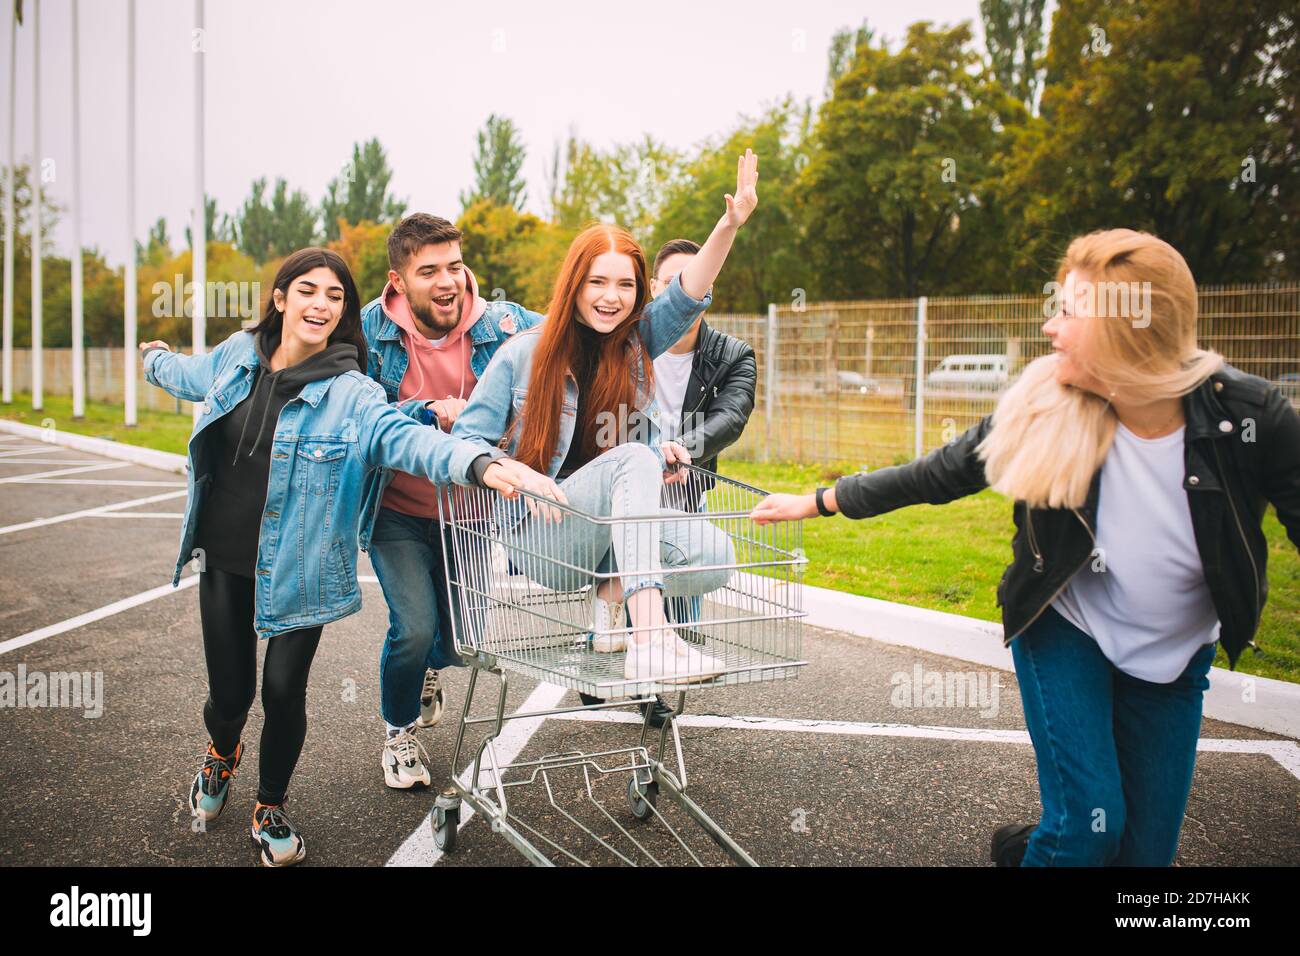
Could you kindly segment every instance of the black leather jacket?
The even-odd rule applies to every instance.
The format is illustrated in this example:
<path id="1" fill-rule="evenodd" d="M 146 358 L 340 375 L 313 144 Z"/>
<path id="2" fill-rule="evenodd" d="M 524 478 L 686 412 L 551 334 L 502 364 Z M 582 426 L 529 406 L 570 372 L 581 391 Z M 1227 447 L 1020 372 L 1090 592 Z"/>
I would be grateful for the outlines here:
<path id="1" fill-rule="evenodd" d="M 677 441 L 691 453 L 695 465 L 716 474 L 718 454 L 740 438 L 754 407 L 756 383 L 756 363 L 754 350 L 743 341 L 714 329 L 702 321 L 682 408 L 681 427 Z"/>
<path id="2" fill-rule="evenodd" d="M 1226 365 L 1183 399 L 1186 420 L 1184 485 L 1205 577 L 1221 626 L 1219 638 L 1232 668 L 1246 646 L 1251 646 L 1267 596 L 1267 543 L 1260 526 L 1268 502 L 1272 502 L 1291 541 L 1300 549 L 1300 418 L 1284 396 L 1266 381 Z M 1029 509 L 1019 500 L 1014 506 L 1013 562 L 1005 571 L 997 591 L 1006 645 L 1035 621 L 1094 553 L 1101 470 L 1094 475 L 1086 504 L 1080 509 Z M 986 488 L 983 464 L 975 452 L 991 426 L 990 416 L 951 442 L 909 464 L 841 478 L 835 485 L 838 510 L 852 518 L 870 517 L 915 503 L 941 504 Z"/>

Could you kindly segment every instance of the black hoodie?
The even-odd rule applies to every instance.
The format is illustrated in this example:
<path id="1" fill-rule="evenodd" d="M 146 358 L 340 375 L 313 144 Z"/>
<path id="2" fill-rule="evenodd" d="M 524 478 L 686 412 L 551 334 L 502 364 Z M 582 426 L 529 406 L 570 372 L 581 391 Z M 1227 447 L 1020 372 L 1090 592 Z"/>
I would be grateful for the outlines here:
<path id="1" fill-rule="evenodd" d="M 207 431 L 212 483 L 199 515 L 197 545 L 203 549 L 205 566 L 248 577 L 254 576 L 263 509 L 265 505 L 274 435 L 280 412 L 309 383 L 342 374 L 349 370 L 360 370 L 355 345 L 336 342 L 306 360 L 272 373 L 269 355 L 279 346 L 278 336 L 268 338 L 264 333 L 256 335 L 255 348 L 259 363 L 249 395 Z"/>

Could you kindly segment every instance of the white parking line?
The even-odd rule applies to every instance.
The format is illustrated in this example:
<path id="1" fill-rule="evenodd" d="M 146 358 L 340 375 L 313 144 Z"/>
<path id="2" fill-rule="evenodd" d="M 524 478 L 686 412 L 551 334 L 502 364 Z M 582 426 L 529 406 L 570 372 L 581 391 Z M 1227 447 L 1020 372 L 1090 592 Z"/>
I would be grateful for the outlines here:
<path id="1" fill-rule="evenodd" d="M 182 519 L 184 516 L 183 512 L 106 512 L 87 515 L 87 518 L 122 519 L 151 518 L 174 519 Z"/>
<path id="2" fill-rule="evenodd" d="M 1032 744 L 1027 731 L 943 726 L 778 718 L 749 716 L 693 715 L 686 714 L 674 721 L 682 728 L 760 730 L 850 736 L 874 736 L 950 740 L 967 742 Z M 1242 739 L 1204 738 L 1198 741 L 1198 752 L 1215 752 L 1265 754 L 1272 758 L 1300 781 L 1300 744 L 1290 741 Z M 590 711 L 554 715 L 549 719 L 575 721 L 641 724 L 641 715 L 615 711 Z"/>
<path id="3" fill-rule="evenodd" d="M 148 590 L 97 609 L 49 626 L 0 642 L 0 655 L 83 626 L 192 586 L 198 582 L 199 576 L 195 574 L 182 578 L 175 588 L 170 583 Z"/>
<path id="4" fill-rule="evenodd" d="M 34 464 L 53 464 L 64 465 L 93 464 L 100 463 L 102 459 L 63 459 L 41 458 L 19 458 L 15 457 L 0 461 L 0 466 Z"/>
<path id="5" fill-rule="evenodd" d="M 104 513 L 186 496 L 188 490 L 180 490 L 121 502 L 35 520 L 0 528 L 0 534 L 6 534 L 92 516 L 97 516 Z"/>
<path id="6" fill-rule="evenodd" d="M 23 446 L 19 448 L 0 451 L 0 458 L 9 458 L 35 452 L 39 452 L 45 454 L 57 454 L 69 450 L 60 446 L 48 444 Z"/>
<path id="7" fill-rule="evenodd" d="M 117 487 L 139 486 L 148 487 L 186 487 L 186 482 L 179 481 L 107 479 L 42 478 L 30 478 L 22 477 L 17 483 L 94 486 Z"/>
<path id="8" fill-rule="evenodd" d="M 428 866 L 436 864 L 444 855 L 433 841 L 430 813 L 417 827 L 387 862 L 386 866 Z M 546 718 L 536 717 L 508 722 L 496 741 L 495 746 L 498 761 L 503 764 L 513 762 Z M 521 706 L 520 711 L 543 710 L 556 707 L 566 692 L 566 688 L 547 683 L 540 683 Z M 463 828 L 474 815 L 473 809 L 466 803 L 461 804 L 459 828 Z M 457 778 L 462 786 L 468 786 L 473 770 L 472 764 Z"/>
<path id="9" fill-rule="evenodd" d="M 106 462 L 92 465 L 54 470 L 26 475 L 22 475 L 0 478 L 0 483 L 15 483 L 29 480 L 36 478 L 54 477 L 63 475 L 124 468 L 132 465 L 127 462 Z"/>

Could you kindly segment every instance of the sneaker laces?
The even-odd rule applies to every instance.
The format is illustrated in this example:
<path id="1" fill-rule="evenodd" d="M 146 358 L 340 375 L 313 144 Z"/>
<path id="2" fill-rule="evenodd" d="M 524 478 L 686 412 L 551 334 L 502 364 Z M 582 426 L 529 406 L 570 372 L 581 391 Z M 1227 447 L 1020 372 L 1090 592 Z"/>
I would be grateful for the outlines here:
<path id="1" fill-rule="evenodd" d="M 285 839 L 293 833 L 293 828 L 287 817 L 283 804 L 259 807 L 257 812 L 259 821 L 258 826 L 259 833 L 265 833 L 274 839 Z"/>
<path id="2" fill-rule="evenodd" d="M 236 776 L 236 757 L 239 753 L 239 744 L 231 757 L 222 757 L 218 756 L 210 743 L 204 754 L 204 761 L 201 772 L 204 780 L 204 791 L 210 795 L 215 796 L 219 785 L 228 777 Z"/>
<path id="3" fill-rule="evenodd" d="M 439 675 L 436 670 L 428 669 L 425 674 L 422 688 L 421 697 L 422 702 L 434 700 L 440 687 Z"/>
<path id="4" fill-rule="evenodd" d="M 423 761 L 427 766 L 428 758 L 427 753 L 420 742 L 408 728 L 388 737 L 387 746 L 404 765 L 411 766 L 416 762 L 417 755 L 424 757 Z"/>

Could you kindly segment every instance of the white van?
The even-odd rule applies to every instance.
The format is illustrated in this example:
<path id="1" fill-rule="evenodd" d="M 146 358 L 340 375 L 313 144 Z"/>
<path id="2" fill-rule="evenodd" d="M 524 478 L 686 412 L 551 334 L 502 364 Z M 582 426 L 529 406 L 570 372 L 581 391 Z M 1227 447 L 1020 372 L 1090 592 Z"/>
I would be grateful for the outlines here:
<path id="1" fill-rule="evenodd" d="M 1007 384 L 1009 376 L 1009 364 L 1007 355 L 951 355 L 944 358 L 936 368 L 927 375 L 926 382 L 928 388 L 938 390 L 996 391 Z"/>

